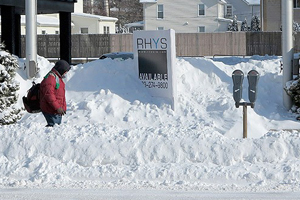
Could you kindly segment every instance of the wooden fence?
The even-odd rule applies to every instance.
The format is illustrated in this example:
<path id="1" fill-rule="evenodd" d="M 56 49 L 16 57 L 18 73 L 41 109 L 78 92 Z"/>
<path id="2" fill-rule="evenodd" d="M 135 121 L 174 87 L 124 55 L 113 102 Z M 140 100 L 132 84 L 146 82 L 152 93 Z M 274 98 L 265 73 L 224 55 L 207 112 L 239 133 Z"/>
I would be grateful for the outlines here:
<path id="1" fill-rule="evenodd" d="M 281 55 L 281 32 L 228 32 L 224 33 L 176 33 L 176 48 L 177 56 L 206 56 L 225 55 L 229 56 L 238 55 L 244 56 L 261 55 Z M 72 58 L 97 58 L 104 53 L 120 51 L 133 51 L 133 34 L 114 34 L 110 35 L 104 34 L 91 34 L 89 35 L 72 35 Z M 38 35 L 38 55 L 48 58 L 58 58 L 60 49 L 59 35 Z M 300 35 L 295 34 L 295 52 L 300 52 Z M 22 36 L 21 41 L 21 57 L 25 57 L 25 36 Z"/>

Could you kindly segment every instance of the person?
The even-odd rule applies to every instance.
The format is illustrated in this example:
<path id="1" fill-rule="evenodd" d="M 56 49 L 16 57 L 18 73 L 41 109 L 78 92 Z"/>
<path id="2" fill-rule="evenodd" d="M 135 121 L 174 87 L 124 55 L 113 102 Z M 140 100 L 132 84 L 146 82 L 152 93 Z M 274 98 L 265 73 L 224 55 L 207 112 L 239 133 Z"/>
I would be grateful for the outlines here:
<path id="1" fill-rule="evenodd" d="M 47 123 L 46 127 L 52 127 L 56 124 L 61 124 L 63 114 L 66 114 L 66 107 L 65 88 L 65 84 L 62 79 L 65 75 L 71 68 L 69 64 L 64 60 L 60 60 L 55 63 L 55 66 L 51 70 L 44 78 L 40 85 L 40 106 L 42 113 L 46 119 Z"/>

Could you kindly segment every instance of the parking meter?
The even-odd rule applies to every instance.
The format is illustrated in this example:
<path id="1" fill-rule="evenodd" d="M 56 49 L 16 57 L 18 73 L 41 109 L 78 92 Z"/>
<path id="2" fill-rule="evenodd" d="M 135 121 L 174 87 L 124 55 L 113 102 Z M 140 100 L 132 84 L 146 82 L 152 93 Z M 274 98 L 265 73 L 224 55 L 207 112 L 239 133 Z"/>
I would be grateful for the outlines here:
<path id="1" fill-rule="evenodd" d="M 235 103 L 235 104 L 237 108 L 239 107 L 239 103 L 242 97 L 242 86 L 244 77 L 244 73 L 240 70 L 236 70 L 232 73 L 233 85 L 233 96 Z"/>
<path id="2" fill-rule="evenodd" d="M 247 77 L 249 85 L 248 88 L 248 97 L 251 104 L 251 107 L 254 108 L 254 104 L 256 100 L 257 96 L 257 86 L 259 78 L 259 73 L 255 70 L 251 70 L 250 72 L 249 70 Z"/>

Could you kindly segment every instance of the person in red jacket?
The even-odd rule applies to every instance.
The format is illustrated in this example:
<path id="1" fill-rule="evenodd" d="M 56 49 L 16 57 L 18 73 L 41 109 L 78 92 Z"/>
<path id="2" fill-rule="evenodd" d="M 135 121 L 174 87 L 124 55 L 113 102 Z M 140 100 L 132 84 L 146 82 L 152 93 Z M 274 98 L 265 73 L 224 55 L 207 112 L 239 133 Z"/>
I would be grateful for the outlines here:
<path id="1" fill-rule="evenodd" d="M 48 74 L 44 78 L 40 86 L 40 107 L 43 114 L 47 122 L 47 127 L 51 127 L 55 124 L 61 124 L 62 119 L 62 115 L 66 114 L 66 107 L 65 88 L 65 84 L 62 79 L 66 73 L 71 69 L 70 65 L 64 60 L 59 60 Z"/>

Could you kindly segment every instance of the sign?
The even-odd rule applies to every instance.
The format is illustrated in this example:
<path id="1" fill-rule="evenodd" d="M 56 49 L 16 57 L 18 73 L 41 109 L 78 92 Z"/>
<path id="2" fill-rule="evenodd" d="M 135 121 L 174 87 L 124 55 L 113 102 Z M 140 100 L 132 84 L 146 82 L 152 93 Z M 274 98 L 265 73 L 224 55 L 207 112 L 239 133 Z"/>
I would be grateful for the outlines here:
<path id="1" fill-rule="evenodd" d="M 136 69 L 138 73 L 138 77 L 141 82 L 148 90 L 152 96 L 157 97 L 163 97 L 171 100 L 172 109 L 175 110 L 176 88 L 176 83 L 174 70 L 175 66 L 176 51 L 175 42 L 175 31 L 171 29 L 172 30 L 152 31 L 135 31 L 133 36 L 134 42 L 134 57 L 136 64 Z"/>

